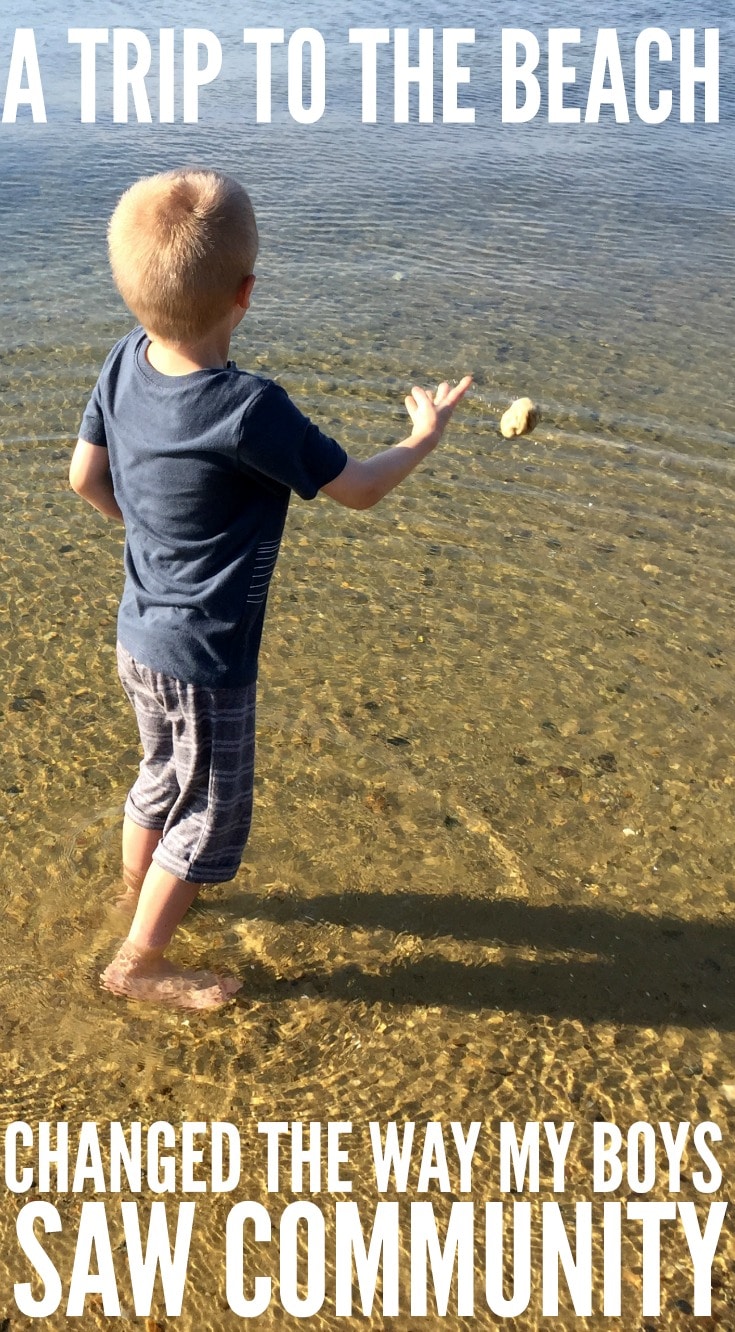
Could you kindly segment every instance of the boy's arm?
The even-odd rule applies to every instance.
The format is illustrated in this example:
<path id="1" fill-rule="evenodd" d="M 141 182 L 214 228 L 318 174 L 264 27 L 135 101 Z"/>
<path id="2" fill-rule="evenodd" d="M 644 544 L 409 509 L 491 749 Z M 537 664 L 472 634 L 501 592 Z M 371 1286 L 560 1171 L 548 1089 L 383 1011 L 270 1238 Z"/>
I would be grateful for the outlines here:
<path id="1" fill-rule="evenodd" d="M 404 401 L 413 424 L 413 431 L 408 438 L 366 460 L 359 460 L 349 457 L 343 470 L 333 481 L 322 487 L 322 492 L 343 505 L 355 509 L 366 509 L 373 506 L 408 476 L 414 469 L 438 444 L 455 408 L 471 384 L 471 376 L 466 376 L 453 389 L 444 381 L 433 394 L 416 385 Z"/>
<path id="2" fill-rule="evenodd" d="M 69 477 L 71 488 L 105 516 L 123 522 L 123 516 L 115 498 L 107 449 L 79 438 L 71 461 Z"/>

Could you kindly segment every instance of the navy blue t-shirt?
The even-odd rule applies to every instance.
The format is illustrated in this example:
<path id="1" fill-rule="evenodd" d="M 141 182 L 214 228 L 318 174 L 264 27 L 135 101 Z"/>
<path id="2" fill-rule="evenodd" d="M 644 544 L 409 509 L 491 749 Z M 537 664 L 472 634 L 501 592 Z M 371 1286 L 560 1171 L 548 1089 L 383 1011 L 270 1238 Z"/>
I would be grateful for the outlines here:
<path id="1" fill-rule="evenodd" d="M 232 364 L 173 377 L 158 373 L 145 358 L 150 339 L 137 327 L 110 351 L 82 420 L 80 438 L 107 448 L 115 496 L 125 520 L 125 585 L 118 617 L 118 639 L 137 661 L 177 679 L 214 688 L 241 686 L 255 680 L 268 588 L 280 546 L 291 490 L 308 500 L 342 471 L 348 457 L 340 445 L 317 429 L 274 382 L 239 370 Z"/>

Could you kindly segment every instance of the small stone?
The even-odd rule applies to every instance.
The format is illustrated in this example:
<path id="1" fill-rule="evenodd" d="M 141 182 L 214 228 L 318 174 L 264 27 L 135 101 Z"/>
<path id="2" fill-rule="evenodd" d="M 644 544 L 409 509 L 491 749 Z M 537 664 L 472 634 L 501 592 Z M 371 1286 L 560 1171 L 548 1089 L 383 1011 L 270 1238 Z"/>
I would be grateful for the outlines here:
<path id="1" fill-rule="evenodd" d="M 615 754 L 610 752 L 606 752 L 597 756 L 595 761 L 596 765 L 601 771 L 608 772 L 617 772 L 617 762 Z"/>
<path id="2" fill-rule="evenodd" d="M 524 397 L 513 402 L 503 415 L 500 422 L 500 432 L 506 438 L 510 438 L 531 433 L 540 419 L 540 411 L 530 398 Z"/>

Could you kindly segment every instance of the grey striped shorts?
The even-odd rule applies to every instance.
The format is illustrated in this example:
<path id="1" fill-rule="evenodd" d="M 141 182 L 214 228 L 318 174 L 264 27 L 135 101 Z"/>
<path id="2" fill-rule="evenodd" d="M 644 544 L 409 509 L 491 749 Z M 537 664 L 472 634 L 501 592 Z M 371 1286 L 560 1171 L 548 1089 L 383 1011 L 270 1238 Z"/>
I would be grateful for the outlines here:
<path id="1" fill-rule="evenodd" d="M 255 737 L 255 683 L 243 687 L 215 689 L 182 682 L 139 663 L 118 643 L 118 670 L 123 687 L 135 711 L 143 752 L 139 775 L 127 798 L 125 812 L 137 825 L 163 833 L 152 859 L 175 876 L 191 882 L 224 882 L 236 874 L 249 833 L 252 809 Z"/>

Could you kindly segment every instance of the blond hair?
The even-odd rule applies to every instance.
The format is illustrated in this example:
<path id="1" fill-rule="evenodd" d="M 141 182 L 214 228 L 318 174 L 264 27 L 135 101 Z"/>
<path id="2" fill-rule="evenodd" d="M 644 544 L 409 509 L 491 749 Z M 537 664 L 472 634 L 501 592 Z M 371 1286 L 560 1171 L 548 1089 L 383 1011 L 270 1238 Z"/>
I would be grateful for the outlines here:
<path id="1" fill-rule="evenodd" d="M 237 290 L 245 277 L 252 273 L 258 246 L 257 226 L 250 198 L 240 184 L 232 178 L 212 170 L 182 169 L 140 179 L 121 196 L 110 221 L 108 233 L 110 263 L 115 282 L 126 304 L 148 333 L 170 342 L 192 341 L 206 334 L 233 306 Z"/>

